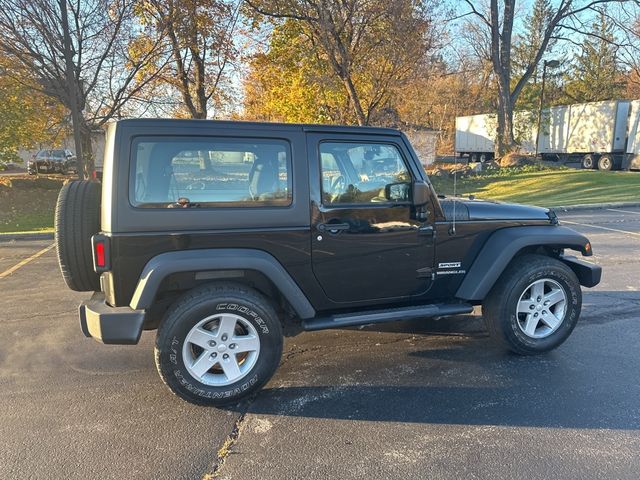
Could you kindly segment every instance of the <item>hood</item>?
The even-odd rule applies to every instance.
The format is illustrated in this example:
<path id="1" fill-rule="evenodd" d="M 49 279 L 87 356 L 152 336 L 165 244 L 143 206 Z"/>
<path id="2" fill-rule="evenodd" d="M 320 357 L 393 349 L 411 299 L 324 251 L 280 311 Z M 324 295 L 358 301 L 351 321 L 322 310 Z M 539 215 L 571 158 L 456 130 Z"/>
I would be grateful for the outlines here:
<path id="1" fill-rule="evenodd" d="M 556 214 L 548 209 L 539 207 L 517 204 L 505 203 L 492 201 L 469 199 L 453 199 L 447 198 L 440 201 L 446 220 L 452 220 L 454 215 L 454 203 L 455 205 L 455 220 L 462 220 L 535 220 L 552 221 Z"/>

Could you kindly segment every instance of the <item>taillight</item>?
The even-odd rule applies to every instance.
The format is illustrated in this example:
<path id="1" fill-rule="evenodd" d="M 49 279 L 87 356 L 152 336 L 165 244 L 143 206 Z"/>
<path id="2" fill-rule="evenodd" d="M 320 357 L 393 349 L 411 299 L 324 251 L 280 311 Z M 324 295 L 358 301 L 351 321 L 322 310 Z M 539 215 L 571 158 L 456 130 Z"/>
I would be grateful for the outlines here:
<path id="1" fill-rule="evenodd" d="M 93 259 L 94 265 L 94 269 L 97 273 L 101 273 L 110 270 L 109 245 L 109 237 L 99 234 L 92 237 Z"/>
<path id="2" fill-rule="evenodd" d="M 105 247 L 103 242 L 99 242 L 95 244 L 96 267 L 103 268 L 105 267 Z"/>

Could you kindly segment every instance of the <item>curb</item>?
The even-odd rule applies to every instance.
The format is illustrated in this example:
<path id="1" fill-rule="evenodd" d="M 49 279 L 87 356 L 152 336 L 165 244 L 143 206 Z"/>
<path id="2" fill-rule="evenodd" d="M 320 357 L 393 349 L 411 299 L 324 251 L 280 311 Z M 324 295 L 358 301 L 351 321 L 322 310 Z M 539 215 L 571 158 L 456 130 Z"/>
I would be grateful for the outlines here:
<path id="1" fill-rule="evenodd" d="M 613 202 L 609 203 L 603 203 L 583 205 L 556 206 L 547 208 L 558 211 L 570 211 L 591 210 L 613 208 L 625 208 L 640 207 L 640 202 Z"/>
<path id="2" fill-rule="evenodd" d="M 13 241 L 20 240 L 54 240 L 54 232 L 26 232 L 24 233 L 16 233 L 0 234 L 0 243 Z"/>

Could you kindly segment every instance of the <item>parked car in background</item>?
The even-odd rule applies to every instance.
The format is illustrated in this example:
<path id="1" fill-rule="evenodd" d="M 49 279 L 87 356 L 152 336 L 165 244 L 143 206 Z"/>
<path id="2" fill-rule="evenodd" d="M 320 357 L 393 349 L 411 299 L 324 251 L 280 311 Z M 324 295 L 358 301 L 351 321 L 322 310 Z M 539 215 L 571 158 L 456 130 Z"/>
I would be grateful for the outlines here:
<path id="1" fill-rule="evenodd" d="M 6 161 L 0 160 L 0 170 L 11 170 L 17 168 L 18 165 L 14 162 L 10 161 Z"/>
<path id="2" fill-rule="evenodd" d="M 69 150 L 65 149 L 56 149 L 52 150 L 40 150 L 32 159 L 28 161 L 27 170 L 30 175 L 38 173 L 60 173 L 64 174 L 77 171 L 77 164 L 75 154 Z"/>

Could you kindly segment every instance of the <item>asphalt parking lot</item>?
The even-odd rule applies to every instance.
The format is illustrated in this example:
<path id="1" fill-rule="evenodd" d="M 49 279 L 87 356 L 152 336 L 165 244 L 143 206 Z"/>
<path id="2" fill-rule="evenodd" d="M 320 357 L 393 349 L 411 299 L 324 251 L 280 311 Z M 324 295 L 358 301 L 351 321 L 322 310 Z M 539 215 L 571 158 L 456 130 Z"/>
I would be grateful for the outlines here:
<path id="1" fill-rule="evenodd" d="M 640 465 L 640 207 L 562 213 L 562 222 L 588 235 L 594 247 L 594 260 L 605 268 L 601 285 L 585 292 L 582 319 L 570 339 L 557 350 L 541 357 L 523 358 L 508 353 L 490 343 L 478 314 L 447 319 L 406 322 L 366 329 L 307 333 L 288 339 L 280 369 L 264 390 L 252 401 L 224 410 L 196 407 L 175 398 L 159 379 L 152 359 L 153 333 L 146 331 L 138 347 L 104 346 L 81 336 L 75 308 L 87 295 L 67 291 L 57 269 L 54 250 L 43 251 L 52 241 L 17 241 L 0 243 L 0 275 L 35 253 L 42 254 L 0 279 L 0 478 L 223 478 L 227 479 L 356 478 L 638 478 Z"/>

